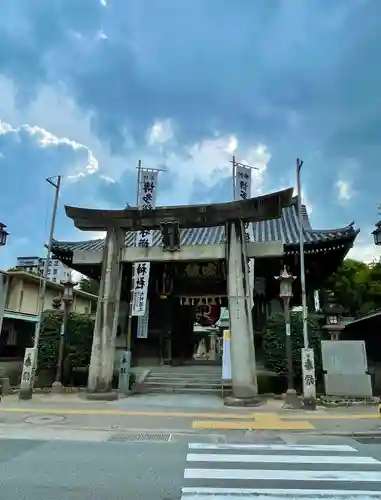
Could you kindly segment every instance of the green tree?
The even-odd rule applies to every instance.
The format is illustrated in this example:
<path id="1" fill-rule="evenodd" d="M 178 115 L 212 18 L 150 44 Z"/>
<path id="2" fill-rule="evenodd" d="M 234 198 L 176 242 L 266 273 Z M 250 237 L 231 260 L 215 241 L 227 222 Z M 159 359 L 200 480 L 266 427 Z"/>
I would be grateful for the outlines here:
<path id="1" fill-rule="evenodd" d="M 346 309 L 348 313 L 355 317 L 367 314 L 373 310 L 381 308 L 381 263 L 369 265 L 363 262 L 351 259 L 346 259 L 334 274 L 328 280 L 326 286 L 322 291 L 323 303 L 328 289 L 333 292 L 337 301 Z"/>
<path id="2" fill-rule="evenodd" d="M 79 289 L 82 291 L 93 294 L 94 295 L 98 295 L 99 291 L 99 282 L 95 280 L 90 278 L 82 277 L 79 283 Z"/>
<path id="3" fill-rule="evenodd" d="M 65 341 L 64 365 L 63 369 L 64 373 L 64 378 L 67 380 L 73 367 L 80 367 L 85 368 L 89 365 L 91 353 L 94 324 L 94 322 L 88 315 L 71 312 L 68 319 Z M 49 370 L 53 376 L 55 372 L 57 360 L 61 326 L 63 318 L 63 314 L 62 310 L 46 310 L 43 315 L 43 321 L 41 327 L 41 334 L 38 355 L 38 371 Z"/>

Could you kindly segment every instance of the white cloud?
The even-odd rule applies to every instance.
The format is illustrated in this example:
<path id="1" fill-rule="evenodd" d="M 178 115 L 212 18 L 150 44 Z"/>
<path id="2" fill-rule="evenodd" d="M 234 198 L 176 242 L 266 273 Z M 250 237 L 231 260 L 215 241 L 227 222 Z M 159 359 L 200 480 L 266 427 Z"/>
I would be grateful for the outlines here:
<path id="1" fill-rule="evenodd" d="M 164 144 L 171 140 L 174 135 L 172 124 L 170 120 L 165 120 L 161 121 L 156 121 L 150 130 L 148 130 L 148 139 L 147 141 L 149 146 L 159 145 Z"/>
<path id="2" fill-rule="evenodd" d="M 0 135 L 6 134 L 10 132 L 12 132 L 13 129 L 12 129 L 11 125 L 8 124 L 0 120 Z"/>
<path id="3" fill-rule="evenodd" d="M 354 247 L 350 251 L 348 254 L 348 258 L 351 258 L 369 263 L 380 260 L 381 254 L 381 247 L 377 247 L 374 243 L 373 237 L 371 233 L 373 229 L 368 227 L 362 229 L 361 233 L 358 236 L 355 241 Z"/>
<path id="4" fill-rule="evenodd" d="M 336 186 L 338 193 L 339 200 L 342 202 L 346 202 L 350 200 L 353 197 L 354 193 L 352 189 L 350 181 L 346 181 L 341 179 L 337 181 Z"/>
<path id="5" fill-rule="evenodd" d="M 180 151 L 176 148 L 177 144 L 173 126 L 170 120 L 156 122 L 147 132 L 147 147 L 144 164 L 155 166 L 164 164 L 167 171 L 164 175 L 179 174 L 168 200 L 162 200 L 167 203 L 178 204 L 187 203 L 191 194 L 195 180 L 200 181 L 208 187 L 212 187 L 222 178 L 231 176 L 231 165 L 232 155 L 235 154 L 237 161 L 257 167 L 259 170 L 253 170 L 252 177 L 252 195 L 260 194 L 264 175 L 271 156 L 266 146 L 262 144 L 256 144 L 240 147 L 239 141 L 236 136 L 222 136 L 217 133 L 211 138 L 196 143 Z"/>
<path id="6" fill-rule="evenodd" d="M 91 130 L 91 115 L 83 114 L 67 96 L 58 90 L 47 87 L 41 89 L 35 101 L 20 114 L 16 105 L 16 93 L 13 84 L 7 79 L 0 77 L 0 92 L 5 98 L 0 102 L 0 115 L 14 124 L 26 123 L 37 123 L 48 134 L 43 136 L 45 144 L 60 139 L 70 141 L 69 137 L 76 138 L 72 143 L 88 148 L 89 157 L 86 165 L 73 165 L 66 177 L 73 182 L 97 170 L 111 181 L 118 182 L 127 170 L 135 171 L 137 158 L 141 158 L 144 166 L 151 167 L 165 166 L 168 173 L 162 174 L 160 182 L 165 182 L 165 176 L 175 173 L 180 177 L 175 183 L 172 192 L 166 191 L 160 199 L 161 204 L 183 204 L 188 202 L 193 189 L 193 182 L 197 179 L 211 187 L 222 178 L 231 176 L 231 161 L 234 153 L 237 161 L 258 167 L 258 171 L 253 170 L 252 194 L 256 195 L 262 192 L 262 184 L 271 155 L 266 146 L 255 142 L 251 145 L 243 145 L 235 135 L 222 136 L 217 130 L 212 138 L 201 141 L 190 146 L 185 150 L 181 148 L 176 139 L 176 126 L 170 119 L 157 120 L 147 131 L 146 147 L 140 149 L 138 155 L 133 143 L 129 144 L 128 150 L 132 151 L 131 156 L 111 156 L 106 143 L 102 143 Z M 129 140 L 128 131 L 125 139 Z"/>
<path id="7" fill-rule="evenodd" d="M 19 136 L 25 133 L 29 136 L 34 138 L 37 144 L 42 148 L 55 148 L 61 146 L 69 146 L 72 150 L 85 152 L 87 156 L 87 161 L 85 164 L 81 163 L 77 165 L 71 165 L 67 174 L 67 178 L 75 179 L 85 175 L 95 173 L 99 168 L 98 162 L 91 150 L 84 145 L 67 137 L 59 137 L 53 134 L 42 127 L 34 125 L 25 124 L 17 127 L 14 127 L 8 123 L 0 120 L 0 135 L 13 134 Z"/>
<path id="8" fill-rule="evenodd" d="M 95 37 L 96 40 L 107 40 L 108 38 L 108 37 L 102 29 L 98 31 Z"/>
<path id="9" fill-rule="evenodd" d="M 381 257 L 381 253 L 380 249 L 373 244 L 369 243 L 370 244 L 360 243 L 355 243 L 354 247 L 350 250 L 347 256 L 349 258 L 366 262 L 367 263 L 371 263 L 375 261 L 380 261 Z"/>

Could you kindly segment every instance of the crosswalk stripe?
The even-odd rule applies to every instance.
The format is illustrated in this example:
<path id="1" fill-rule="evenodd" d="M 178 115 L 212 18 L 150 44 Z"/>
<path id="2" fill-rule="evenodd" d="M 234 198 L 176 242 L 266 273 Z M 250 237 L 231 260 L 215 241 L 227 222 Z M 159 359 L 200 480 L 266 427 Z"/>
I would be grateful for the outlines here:
<path id="1" fill-rule="evenodd" d="M 369 456 L 361 456 L 355 448 L 347 445 L 299 444 L 277 444 L 189 443 L 186 459 L 187 465 L 184 471 L 185 484 L 182 490 L 181 500 L 321 500 L 381 500 L 381 461 Z M 320 487 L 320 489 L 311 489 L 311 485 Z M 284 487 L 279 489 L 280 481 Z M 325 490 L 325 485 L 332 489 Z M 295 489 L 299 485 L 301 489 Z"/>
<path id="2" fill-rule="evenodd" d="M 310 455 L 260 455 L 238 454 L 205 454 L 189 453 L 186 458 L 188 462 L 201 462 L 248 463 L 273 463 L 314 464 L 355 464 L 368 465 L 381 464 L 378 460 L 372 457 L 356 456 L 344 456 Z"/>
<path id="3" fill-rule="evenodd" d="M 278 480 L 289 481 L 319 481 L 342 482 L 381 482 L 381 471 L 326 470 L 278 470 L 274 469 L 270 470 L 260 469 L 207 469 L 192 468 L 184 470 L 184 479 L 213 479 L 236 480 L 270 480 L 274 481 Z"/>
<path id="4" fill-rule="evenodd" d="M 297 489 L 276 489 L 226 488 L 215 488 L 207 487 L 203 488 L 191 487 L 184 487 L 182 490 L 182 500 L 211 500 L 212 497 L 215 500 L 247 500 L 246 499 L 255 500 L 317 500 L 321 499 L 326 500 L 372 500 L 381 498 L 380 492 L 372 491 L 346 490 L 327 490 L 305 489 L 301 490 Z"/>
<path id="5" fill-rule="evenodd" d="M 273 444 L 239 444 L 223 443 L 219 444 L 205 443 L 189 443 L 189 449 L 198 450 L 258 450 L 281 451 L 309 451 L 314 452 L 319 451 L 334 452 L 356 452 L 356 449 L 348 445 L 297 445 L 289 444 L 291 445 Z"/>

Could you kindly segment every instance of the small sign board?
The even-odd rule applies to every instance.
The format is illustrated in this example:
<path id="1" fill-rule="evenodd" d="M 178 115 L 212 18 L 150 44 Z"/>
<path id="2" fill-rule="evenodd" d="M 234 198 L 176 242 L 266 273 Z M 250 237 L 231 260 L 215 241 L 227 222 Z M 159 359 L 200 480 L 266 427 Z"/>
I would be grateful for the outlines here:
<path id="1" fill-rule="evenodd" d="M 118 389 L 124 394 L 128 394 L 129 390 L 129 374 L 131 362 L 131 351 L 123 351 L 120 358 L 119 371 L 118 385 Z"/>

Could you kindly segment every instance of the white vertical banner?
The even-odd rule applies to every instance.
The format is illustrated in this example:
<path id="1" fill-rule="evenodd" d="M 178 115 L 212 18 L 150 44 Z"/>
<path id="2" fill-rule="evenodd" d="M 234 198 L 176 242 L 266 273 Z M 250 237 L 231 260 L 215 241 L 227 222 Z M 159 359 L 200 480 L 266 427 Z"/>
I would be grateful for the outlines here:
<path id="1" fill-rule="evenodd" d="M 222 366 L 222 382 L 232 382 L 231 359 L 231 349 L 230 351 L 231 344 L 231 334 L 230 330 L 225 330 L 223 331 Z"/>
<path id="2" fill-rule="evenodd" d="M 150 262 L 140 262 L 134 264 L 134 275 L 132 296 L 132 316 L 142 317 L 146 315 L 148 324 L 148 308 L 147 299 L 150 271 Z M 156 202 L 156 198 L 158 171 L 152 171 L 148 169 L 141 169 L 138 190 L 138 207 L 142 210 L 151 210 L 155 208 Z M 152 245 L 152 230 L 142 230 L 137 233 L 136 244 L 137 247 L 146 248 Z"/>
<path id="3" fill-rule="evenodd" d="M 236 165 L 234 171 L 234 195 L 235 201 L 244 200 L 251 198 L 251 168 L 240 165 Z M 255 262 L 254 259 L 249 259 L 248 267 L 249 281 L 250 298 L 251 308 L 254 306 L 254 302 L 253 298 L 254 294 L 254 285 L 255 273 L 254 266 Z M 254 242 L 252 224 L 248 223 L 245 228 L 246 236 L 247 241 Z"/>

